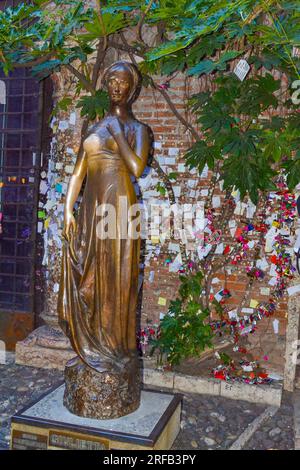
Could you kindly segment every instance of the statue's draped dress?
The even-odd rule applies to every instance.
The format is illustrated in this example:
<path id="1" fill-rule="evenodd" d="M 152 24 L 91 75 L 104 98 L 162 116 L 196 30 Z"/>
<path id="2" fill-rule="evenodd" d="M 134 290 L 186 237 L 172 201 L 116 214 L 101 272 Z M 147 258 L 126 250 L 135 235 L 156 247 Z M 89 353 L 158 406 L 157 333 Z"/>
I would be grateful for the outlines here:
<path id="1" fill-rule="evenodd" d="M 108 132 L 105 125 L 100 126 L 85 139 L 84 145 L 87 161 L 87 177 L 76 223 L 76 230 L 69 243 L 65 243 L 63 249 L 62 271 L 58 303 L 58 309 L 60 324 L 69 338 L 76 353 L 86 364 L 95 369 L 101 371 L 124 366 L 128 360 L 136 355 L 136 309 L 138 290 L 140 239 L 122 238 L 121 217 L 125 215 L 127 222 L 127 214 L 122 213 L 126 201 L 128 208 L 137 202 L 135 192 L 127 166 L 118 152 L 118 147 L 112 136 Z M 101 218 L 97 213 L 97 207 L 102 204 L 111 204 L 115 209 L 116 237 L 103 239 L 97 237 L 97 226 Z M 135 144 L 135 136 L 134 127 L 127 126 L 125 134 L 132 149 Z"/>

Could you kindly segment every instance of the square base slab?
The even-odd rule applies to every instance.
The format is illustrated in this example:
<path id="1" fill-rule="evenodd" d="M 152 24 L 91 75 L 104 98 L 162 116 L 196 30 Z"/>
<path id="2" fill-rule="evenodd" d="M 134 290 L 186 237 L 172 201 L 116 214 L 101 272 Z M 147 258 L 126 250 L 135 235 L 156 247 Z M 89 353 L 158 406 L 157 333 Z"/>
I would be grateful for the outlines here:
<path id="1" fill-rule="evenodd" d="M 166 450 L 170 449 L 180 429 L 181 400 L 183 396 L 147 390 L 142 390 L 140 407 L 134 412 L 118 419 L 104 420 L 91 419 L 79 417 L 69 412 L 63 405 L 64 383 L 57 388 L 45 395 L 32 405 L 22 410 L 12 417 L 11 432 L 11 449 L 19 450 L 36 449 L 52 450 L 61 449 L 93 450 L 122 449 Z"/>

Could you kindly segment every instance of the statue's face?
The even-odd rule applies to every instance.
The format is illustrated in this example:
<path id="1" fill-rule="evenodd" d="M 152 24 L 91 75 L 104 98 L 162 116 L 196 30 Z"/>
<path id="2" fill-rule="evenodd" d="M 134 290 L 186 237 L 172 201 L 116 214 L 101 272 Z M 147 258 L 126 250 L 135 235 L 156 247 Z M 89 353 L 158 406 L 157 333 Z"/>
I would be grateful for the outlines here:
<path id="1" fill-rule="evenodd" d="M 123 104 L 127 104 L 129 98 L 131 93 L 132 85 L 132 81 L 131 74 L 126 70 L 119 69 L 112 72 L 109 76 L 107 80 L 107 84 L 108 92 L 110 99 L 113 104 L 117 104 L 119 105 Z"/>

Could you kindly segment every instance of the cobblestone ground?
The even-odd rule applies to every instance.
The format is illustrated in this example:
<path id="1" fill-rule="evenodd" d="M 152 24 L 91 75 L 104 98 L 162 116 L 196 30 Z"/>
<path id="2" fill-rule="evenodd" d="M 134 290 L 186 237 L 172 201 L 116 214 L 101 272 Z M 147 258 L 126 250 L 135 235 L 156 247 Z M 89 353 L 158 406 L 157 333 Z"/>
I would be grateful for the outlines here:
<path id="1" fill-rule="evenodd" d="M 267 449 L 286 450 L 294 450 L 294 426 L 293 415 L 294 413 L 292 399 L 292 394 L 288 393 L 283 393 L 282 405 L 275 415 L 264 423 L 248 442 L 244 449 L 251 450 L 263 450 Z"/>
<path id="2" fill-rule="evenodd" d="M 181 425 L 182 429 L 173 446 L 173 449 L 183 449 L 187 450 L 196 449 L 209 449 L 213 450 L 228 449 L 254 419 L 258 416 L 266 409 L 265 405 L 254 404 L 242 401 L 232 400 L 221 397 L 214 397 L 206 395 L 196 395 L 190 394 L 184 396 L 183 407 L 183 412 Z M 260 429 L 256 431 L 253 436 L 244 447 L 246 449 L 284 449 L 288 450 L 294 448 L 293 411 L 291 397 L 285 395 L 283 399 L 283 403 L 281 407 L 273 417 L 264 423 Z"/>
<path id="3" fill-rule="evenodd" d="M 0 365 L 0 449 L 8 448 L 10 436 L 10 417 L 23 408 L 28 404 L 36 400 L 64 378 L 62 372 L 55 370 L 45 370 L 15 365 L 12 357 L 9 357 L 7 365 Z"/>
<path id="4" fill-rule="evenodd" d="M 228 449 L 239 436 L 254 419 L 265 409 L 264 405 L 253 404 L 242 401 L 231 400 L 221 397 L 216 397 L 205 395 L 188 394 L 184 396 L 181 425 L 182 429 L 175 442 L 172 448 L 177 450 L 182 449 L 188 450 L 195 449 Z"/>
<path id="5" fill-rule="evenodd" d="M 253 420 L 263 412 L 266 407 L 265 405 L 251 404 L 243 401 L 229 400 L 225 398 L 205 395 L 186 394 L 183 399 L 181 430 L 173 446 L 174 450 L 228 449 Z M 45 370 L 15 365 L 11 357 L 7 365 L 0 365 L 0 449 L 8 449 L 9 445 L 10 423 L 11 416 L 25 406 L 36 400 L 43 394 L 60 382 L 63 377 L 63 373 L 56 370 Z M 274 416 L 263 424 L 246 445 L 246 449 L 293 449 L 293 411 L 291 395 L 284 395 L 283 404 Z"/>

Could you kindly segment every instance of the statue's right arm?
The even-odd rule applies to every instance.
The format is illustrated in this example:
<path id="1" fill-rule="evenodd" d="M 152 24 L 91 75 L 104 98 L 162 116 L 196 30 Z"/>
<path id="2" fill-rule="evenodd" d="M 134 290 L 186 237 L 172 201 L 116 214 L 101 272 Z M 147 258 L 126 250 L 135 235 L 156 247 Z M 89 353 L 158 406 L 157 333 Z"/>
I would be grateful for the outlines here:
<path id="1" fill-rule="evenodd" d="M 71 230 L 75 231 L 76 226 L 75 219 L 73 213 L 74 205 L 79 195 L 87 170 L 87 159 L 86 152 L 83 152 L 83 154 L 78 156 L 75 166 L 74 170 L 69 183 L 65 201 L 64 220 L 64 225 L 63 236 L 69 241 L 70 234 Z"/>

